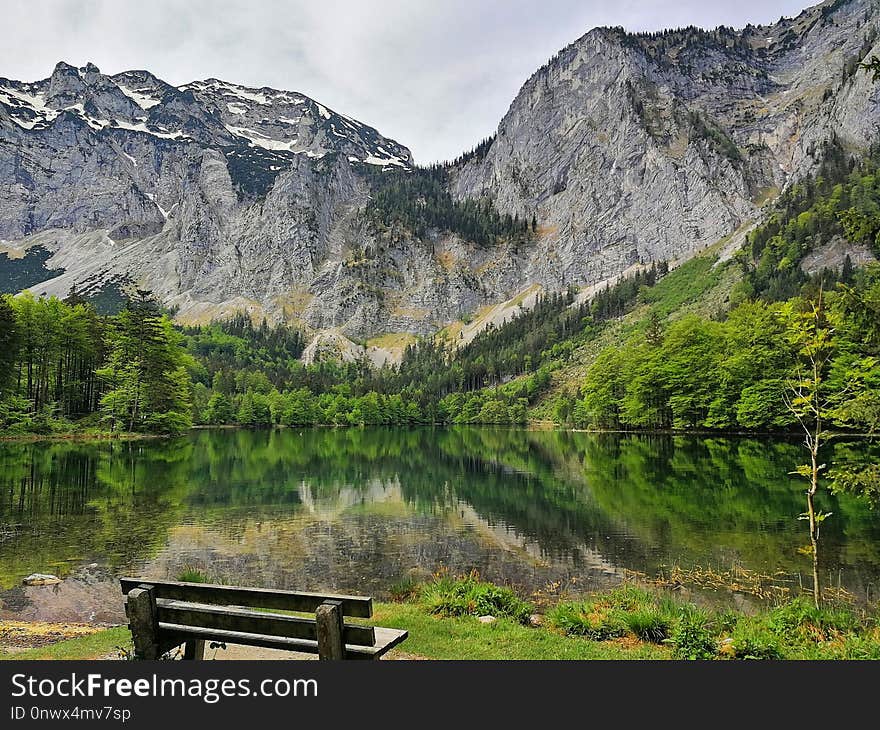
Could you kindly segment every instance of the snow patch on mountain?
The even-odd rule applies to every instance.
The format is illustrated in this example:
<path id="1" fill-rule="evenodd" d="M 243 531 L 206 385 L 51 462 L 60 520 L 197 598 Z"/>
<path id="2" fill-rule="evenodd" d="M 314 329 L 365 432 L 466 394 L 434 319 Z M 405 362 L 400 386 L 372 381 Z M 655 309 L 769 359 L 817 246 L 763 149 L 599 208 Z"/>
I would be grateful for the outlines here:
<path id="1" fill-rule="evenodd" d="M 161 99 L 154 98 L 142 90 L 137 90 L 131 89 L 122 84 L 117 84 L 118 88 L 127 96 L 131 99 L 144 110 L 148 110 L 156 106 L 161 103 Z"/>

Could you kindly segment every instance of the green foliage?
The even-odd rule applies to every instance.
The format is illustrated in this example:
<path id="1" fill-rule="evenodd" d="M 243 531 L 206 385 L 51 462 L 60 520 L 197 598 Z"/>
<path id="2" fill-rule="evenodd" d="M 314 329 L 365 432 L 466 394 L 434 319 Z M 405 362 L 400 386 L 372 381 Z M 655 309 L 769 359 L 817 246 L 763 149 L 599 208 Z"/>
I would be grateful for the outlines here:
<path id="1" fill-rule="evenodd" d="M 565 602 L 555 606 L 546 614 L 551 625 L 572 636 L 582 636 L 598 642 L 620 637 L 626 634 L 627 629 L 624 613 L 610 609 L 603 609 L 592 602 Z"/>
<path id="2" fill-rule="evenodd" d="M 0 297 L 0 402 L 4 401 L 8 389 L 14 381 L 16 366 L 16 355 L 18 348 L 18 340 L 19 336 L 15 310 L 9 297 Z"/>
<path id="3" fill-rule="evenodd" d="M 630 612 L 625 615 L 625 622 L 628 630 L 639 639 L 643 641 L 661 644 L 669 637 L 671 628 L 670 622 L 667 616 L 656 610 L 644 609 Z"/>
<path id="4" fill-rule="evenodd" d="M 499 214 L 490 200 L 454 199 L 449 192 L 448 169 L 440 164 L 429 167 L 403 171 L 385 171 L 373 174 L 373 195 L 366 208 L 366 213 L 375 225 L 385 228 L 401 225 L 414 232 L 417 237 L 424 238 L 430 230 L 454 232 L 481 245 L 492 245 L 501 240 L 511 239 L 521 243 L 529 242 L 532 234 L 530 223 L 532 211 L 523 211 L 522 215 Z"/>
<path id="5" fill-rule="evenodd" d="M 272 384 L 278 385 L 284 381 L 289 371 L 299 365 L 298 360 L 305 348 L 305 340 L 301 330 L 283 325 L 271 327 L 264 321 L 257 328 L 245 314 L 238 314 L 229 319 L 213 323 L 204 327 L 184 327 L 182 331 L 186 339 L 187 350 L 204 366 L 204 373 L 201 377 L 207 386 L 220 372 L 222 378 L 241 370 L 263 373 Z"/>
<path id="6" fill-rule="evenodd" d="M 631 642 L 594 641 L 582 636 L 561 635 L 555 626 L 532 628 L 502 617 L 490 624 L 480 624 L 467 615 L 439 616 L 417 597 L 402 603 L 376 603 L 374 621 L 380 625 L 409 630 L 410 634 L 405 650 L 427 658 L 440 659 L 510 659 L 533 660 L 588 659 L 651 659 L 686 658 L 650 641 Z M 813 640 L 803 641 L 797 637 L 773 634 L 766 627 L 768 610 L 761 608 L 754 616 L 728 611 L 737 627 L 729 637 L 718 633 L 721 622 L 717 615 L 705 627 L 712 632 L 711 645 L 720 647 L 716 654 L 700 630 L 692 631 L 694 648 L 689 655 L 705 659 L 749 659 L 880 660 L 880 635 L 870 623 L 857 619 L 855 628 L 831 641 Z M 92 659 L 107 655 L 119 647 L 129 645 L 128 630 L 123 627 L 101 631 L 91 635 L 62 641 L 45 647 L 7 654 L 0 653 L 0 659 Z"/>
<path id="7" fill-rule="evenodd" d="M 432 339 L 423 340 L 407 348 L 399 368 L 385 368 L 373 378 L 372 387 L 384 392 L 412 393 L 419 401 L 424 412 L 436 422 L 451 423 L 518 424 L 526 422 L 528 408 L 550 385 L 553 368 L 570 358 L 578 342 L 592 337 L 607 320 L 620 315 L 635 306 L 641 293 L 653 286 L 669 271 L 662 262 L 600 291 L 588 302 L 578 303 L 574 289 L 539 296 L 533 307 L 521 310 L 500 326 L 490 325 L 465 346 L 453 350 L 446 343 Z"/>
<path id="8" fill-rule="evenodd" d="M 43 246 L 37 245 L 29 247 L 24 255 L 19 258 L 11 258 L 8 253 L 0 253 L 0 293 L 14 294 L 24 290 L 31 286 L 63 274 L 65 269 L 48 269 L 45 264 L 52 257 L 52 253 Z"/>
<path id="9" fill-rule="evenodd" d="M 779 660 L 784 658 L 778 637 L 764 628 L 743 622 L 734 630 L 730 640 L 730 645 L 732 652 L 731 658 L 747 660 Z"/>
<path id="10" fill-rule="evenodd" d="M 205 572 L 197 568 L 191 567 L 187 567 L 178 574 L 175 579 L 176 581 L 194 583 L 211 583 L 213 582 Z"/>
<path id="11" fill-rule="evenodd" d="M 79 425 L 96 427 L 98 413 L 104 415 L 113 429 L 177 434 L 191 426 L 189 361 L 169 320 L 152 304 L 144 291 L 117 316 L 103 317 L 74 292 L 65 302 L 53 297 L 36 299 L 27 292 L 15 298 L 3 297 L 0 306 L 0 429 L 10 433 L 60 433 L 74 431 Z"/>
<path id="12" fill-rule="evenodd" d="M 809 252 L 837 237 L 867 246 L 880 256 L 880 148 L 876 149 L 859 164 L 846 156 L 839 144 L 833 143 L 823 151 L 824 162 L 818 175 L 791 186 L 779 197 L 765 222 L 750 233 L 746 245 L 737 255 L 745 277 L 739 296 L 758 297 L 766 301 L 779 301 L 798 296 L 804 288 L 815 289 L 819 281 L 829 288 L 838 280 L 847 283 L 848 271 L 826 271 L 810 280 L 798 265 Z"/>
<path id="13" fill-rule="evenodd" d="M 477 616 L 490 615 L 496 617 L 507 617 L 522 623 L 527 623 L 533 608 L 530 604 L 520 599 L 513 590 L 478 580 L 475 574 L 464 577 L 454 578 L 447 575 L 440 575 L 422 587 L 421 600 L 430 613 L 446 616 Z"/>
<path id="14" fill-rule="evenodd" d="M 681 613 L 678 625 L 669 640 L 674 649 L 674 654 L 677 659 L 692 660 L 704 660 L 716 658 L 717 650 L 717 644 L 710 625 L 707 615 L 699 610 L 686 610 Z"/>
<path id="15" fill-rule="evenodd" d="M 106 389 L 100 400 L 101 410 L 112 431 L 119 430 L 165 433 L 180 433 L 192 426 L 191 409 L 190 376 L 187 368 L 189 360 L 181 346 L 181 336 L 174 330 L 170 321 L 150 299 L 147 292 L 138 292 L 138 298 L 131 301 L 121 313 L 112 320 L 106 364 L 96 372 Z"/>
<path id="16" fill-rule="evenodd" d="M 550 625 L 570 635 L 583 636 L 599 641 L 617 638 L 630 633 L 640 640 L 655 643 L 663 643 L 669 635 L 675 620 L 675 612 L 668 602 L 640 588 L 630 585 L 625 585 L 607 593 L 598 594 L 587 600 L 558 603 L 548 611 L 547 616 Z"/>
<path id="17" fill-rule="evenodd" d="M 421 584 L 412 577 L 407 576 L 391 584 L 387 590 L 393 601 L 400 602 L 410 601 L 418 596 L 422 589 Z"/>
<path id="18" fill-rule="evenodd" d="M 836 636 L 854 632 L 859 626 L 859 620 L 850 609 L 824 606 L 817 609 L 812 601 L 804 597 L 800 597 L 771 610 L 768 619 L 768 629 L 778 636 L 794 637 L 799 640 L 826 641 Z"/>
<path id="19" fill-rule="evenodd" d="M 573 409 L 573 419 L 578 425 L 603 428 L 686 429 L 737 429 L 782 430 L 791 428 L 796 421 L 794 412 L 785 403 L 791 383 L 804 381 L 798 369 L 803 356 L 805 330 L 810 321 L 810 300 L 796 298 L 784 303 L 744 302 L 731 311 L 723 322 L 690 315 L 680 318 L 663 328 L 656 319 L 645 331 L 635 331 L 621 347 L 607 347 L 599 353 L 581 385 L 581 398 Z M 829 341 L 823 345 L 834 353 L 823 370 L 823 396 L 828 398 L 830 417 L 836 425 L 871 431 L 880 423 L 880 346 L 875 319 L 880 300 L 880 266 L 872 265 L 861 270 L 851 283 L 825 295 Z M 855 485 L 864 472 L 851 471 L 841 473 L 840 484 Z"/>

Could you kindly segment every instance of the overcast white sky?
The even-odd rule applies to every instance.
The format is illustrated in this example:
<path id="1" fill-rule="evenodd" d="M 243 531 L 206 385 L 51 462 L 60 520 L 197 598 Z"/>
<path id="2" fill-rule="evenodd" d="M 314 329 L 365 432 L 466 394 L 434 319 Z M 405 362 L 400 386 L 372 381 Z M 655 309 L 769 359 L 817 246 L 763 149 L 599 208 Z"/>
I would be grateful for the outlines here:
<path id="1" fill-rule="evenodd" d="M 597 25 L 621 25 L 631 30 L 649 30 L 693 24 L 704 27 L 766 23 L 799 13 L 810 0 L 745 0 L 717 2 L 702 0 L 249 0 L 1 0 L 0 11 L 4 27 L 0 56 L 0 76 L 27 81 L 47 78 L 58 59 L 80 66 L 91 60 L 105 73 L 144 68 L 175 85 L 211 76 L 246 85 L 301 91 L 334 109 L 369 124 L 409 147 L 419 163 L 454 157 L 494 131 L 522 83 L 555 52 Z"/>

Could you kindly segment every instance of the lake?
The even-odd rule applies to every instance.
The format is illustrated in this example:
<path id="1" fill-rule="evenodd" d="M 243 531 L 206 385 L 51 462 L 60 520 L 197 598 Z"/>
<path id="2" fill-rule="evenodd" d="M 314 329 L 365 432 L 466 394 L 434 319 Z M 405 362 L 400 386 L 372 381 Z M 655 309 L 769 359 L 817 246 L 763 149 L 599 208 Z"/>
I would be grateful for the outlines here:
<path id="1" fill-rule="evenodd" d="M 199 430 L 177 439 L 90 443 L 0 443 L 0 617 L 53 620 L 122 621 L 118 576 L 128 574 L 174 579 L 185 569 L 196 568 L 223 582 L 305 590 L 329 589 L 385 596 L 394 585 L 444 569 L 460 574 L 475 569 L 485 578 L 537 591 L 553 583 L 584 591 L 616 584 L 632 570 L 653 575 L 665 566 L 741 568 L 766 573 L 781 570 L 796 587 L 799 573 L 809 586 L 809 558 L 797 551 L 809 540 L 798 515 L 804 510 L 803 485 L 787 475 L 804 457 L 797 440 L 602 434 L 498 428 L 463 427 L 443 429 L 361 429 Z M 822 525 L 822 576 L 864 598 L 880 595 L 880 515 L 852 497 L 822 497 L 821 508 L 834 514 Z M 66 579 L 55 587 L 24 587 L 20 580 L 33 572 L 51 572 Z M 838 450 L 877 448 L 865 442 L 838 445 Z"/>

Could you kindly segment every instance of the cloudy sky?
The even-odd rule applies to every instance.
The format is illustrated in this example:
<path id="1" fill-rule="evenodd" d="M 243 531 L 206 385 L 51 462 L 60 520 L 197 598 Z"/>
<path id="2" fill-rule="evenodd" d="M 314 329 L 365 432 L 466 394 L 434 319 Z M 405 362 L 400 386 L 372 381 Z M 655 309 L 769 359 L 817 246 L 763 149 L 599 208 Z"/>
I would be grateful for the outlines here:
<path id="1" fill-rule="evenodd" d="M 707 27 L 773 22 L 783 15 L 796 15 L 809 0 L 744 0 L 716 2 L 701 0 L 385 0 L 1 0 L 5 30 L 0 52 L 0 76 L 28 81 L 46 78 L 59 59 L 80 66 L 91 60 L 107 73 L 144 68 L 175 85 L 211 76 L 246 85 L 301 91 L 325 104 L 373 126 L 411 148 L 418 163 L 451 158 L 493 132 L 522 83 L 555 52 L 597 25 L 621 25 L 631 30 L 651 30 L 692 24 Z"/>

